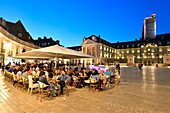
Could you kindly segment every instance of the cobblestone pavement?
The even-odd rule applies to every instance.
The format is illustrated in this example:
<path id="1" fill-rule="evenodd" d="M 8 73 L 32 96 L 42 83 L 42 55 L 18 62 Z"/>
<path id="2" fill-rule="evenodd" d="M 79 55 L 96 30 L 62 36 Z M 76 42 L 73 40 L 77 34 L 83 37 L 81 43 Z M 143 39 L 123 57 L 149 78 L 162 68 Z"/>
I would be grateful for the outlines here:
<path id="1" fill-rule="evenodd" d="M 65 96 L 56 97 L 52 99 L 46 98 L 41 102 L 38 100 L 36 100 L 37 94 L 35 90 L 32 96 L 27 95 L 26 91 L 22 91 L 19 89 L 13 87 L 11 83 L 4 82 L 3 77 L 0 77 L 0 113 L 170 113 L 170 68 L 166 68 L 144 67 L 142 71 L 138 71 L 138 67 L 122 67 L 121 70 L 122 79 L 120 85 L 116 86 L 112 85 L 110 89 L 105 90 L 101 92 L 89 92 L 88 88 L 77 89 L 70 87 L 69 89 L 70 93 L 69 97 Z"/>

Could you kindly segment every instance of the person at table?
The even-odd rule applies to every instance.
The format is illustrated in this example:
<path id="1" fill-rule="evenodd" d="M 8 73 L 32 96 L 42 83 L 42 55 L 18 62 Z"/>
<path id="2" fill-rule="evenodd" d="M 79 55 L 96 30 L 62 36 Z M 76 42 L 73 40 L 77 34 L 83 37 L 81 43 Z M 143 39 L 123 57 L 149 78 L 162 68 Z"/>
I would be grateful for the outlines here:
<path id="1" fill-rule="evenodd" d="M 98 75 L 99 74 L 97 70 L 95 68 L 93 71 L 93 75 Z"/>
<path id="2" fill-rule="evenodd" d="M 83 87 L 85 87 L 85 83 L 84 80 L 88 80 L 89 79 L 87 75 L 85 67 L 84 69 L 83 67 L 80 73 L 80 82 Z"/>
<path id="3" fill-rule="evenodd" d="M 55 87 L 53 83 L 52 82 L 48 82 L 46 78 L 45 72 L 43 70 L 42 72 L 41 70 L 40 75 L 39 81 L 45 84 L 46 85 L 48 85 L 43 89 L 45 90 L 49 90 L 52 86 L 52 96 L 55 97 L 56 97 L 55 90 L 54 92 L 55 88 Z"/>
<path id="4" fill-rule="evenodd" d="M 101 73 L 99 75 L 99 82 L 101 87 L 101 91 L 104 87 L 105 89 L 106 77 L 106 76 L 102 70 Z"/>
<path id="5" fill-rule="evenodd" d="M 110 77 L 111 75 L 111 73 L 108 68 L 104 74 Z"/>
<path id="6" fill-rule="evenodd" d="M 90 78 L 90 77 L 93 73 L 91 67 L 87 73 L 88 78 Z"/>
<path id="7" fill-rule="evenodd" d="M 63 88 L 65 87 L 66 83 L 66 82 L 71 80 L 71 77 L 69 75 L 65 74 L 65 71 L 63 70 L 62 69 L 61 74 L 59 77 L 60 83 L 59 81 L 60 89 L 60 94 L 63 95 Z"/>
<path id="8" fill-rule="evenodd" d="M 14 68 L 14 66 L 10 65 L 10 69 L 9 67 L 8 72 L 12 73 L 12 72 Z"/>

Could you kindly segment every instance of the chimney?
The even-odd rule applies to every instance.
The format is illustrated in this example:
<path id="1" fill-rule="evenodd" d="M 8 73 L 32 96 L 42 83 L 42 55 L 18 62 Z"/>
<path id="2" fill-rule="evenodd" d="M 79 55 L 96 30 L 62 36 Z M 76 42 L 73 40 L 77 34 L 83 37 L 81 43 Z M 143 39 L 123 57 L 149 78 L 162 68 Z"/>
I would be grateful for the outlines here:
<path id="1" fill-rule="evenodd" d="M 60 42 L 59 40 L 58 40 L 56 40 L 56 44 L 58 44 L 59 46 Z"/>
<path id="2" fill-rule="evenodd" d="M 97 36 L 100 38 L 100 35 Z"/>

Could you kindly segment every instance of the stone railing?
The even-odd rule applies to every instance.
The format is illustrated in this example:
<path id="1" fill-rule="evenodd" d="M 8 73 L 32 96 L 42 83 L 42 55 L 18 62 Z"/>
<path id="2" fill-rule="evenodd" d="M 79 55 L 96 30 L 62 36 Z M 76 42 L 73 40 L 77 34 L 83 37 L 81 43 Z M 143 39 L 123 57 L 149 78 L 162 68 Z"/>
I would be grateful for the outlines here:
<path id="1" fill-rule="evenodd" d="M 22 40 L 9 33 L 9 32 L 5 30 L 0 26 L 0 32 L 7 37 L 12 40 L 26 46 L 32 48 L 36 49 L 39 48 L 39 47 L 35 45 L 28 42 Z"/>

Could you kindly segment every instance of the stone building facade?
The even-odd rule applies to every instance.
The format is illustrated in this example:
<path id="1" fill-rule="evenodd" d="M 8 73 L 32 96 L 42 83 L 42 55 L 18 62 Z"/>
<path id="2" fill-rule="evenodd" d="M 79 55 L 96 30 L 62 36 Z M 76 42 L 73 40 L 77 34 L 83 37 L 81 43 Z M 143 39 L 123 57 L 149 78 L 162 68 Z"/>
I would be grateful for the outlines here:
<path id="1" fill-rule="evenodd" d="M 5 20 L 2 18 L 0 18 L 0 65 L 3 65 L 13 61 L 15 62 L 15 59 L 12 57 L 15 56 L 17 54 L 30 50 L 37 48 L 39 48 L 38 47 L 34 45 L 33 40 L 30 34 L 27 32 L 22 23 L 20 20 L 15 23 L 10 22 Z"/>

